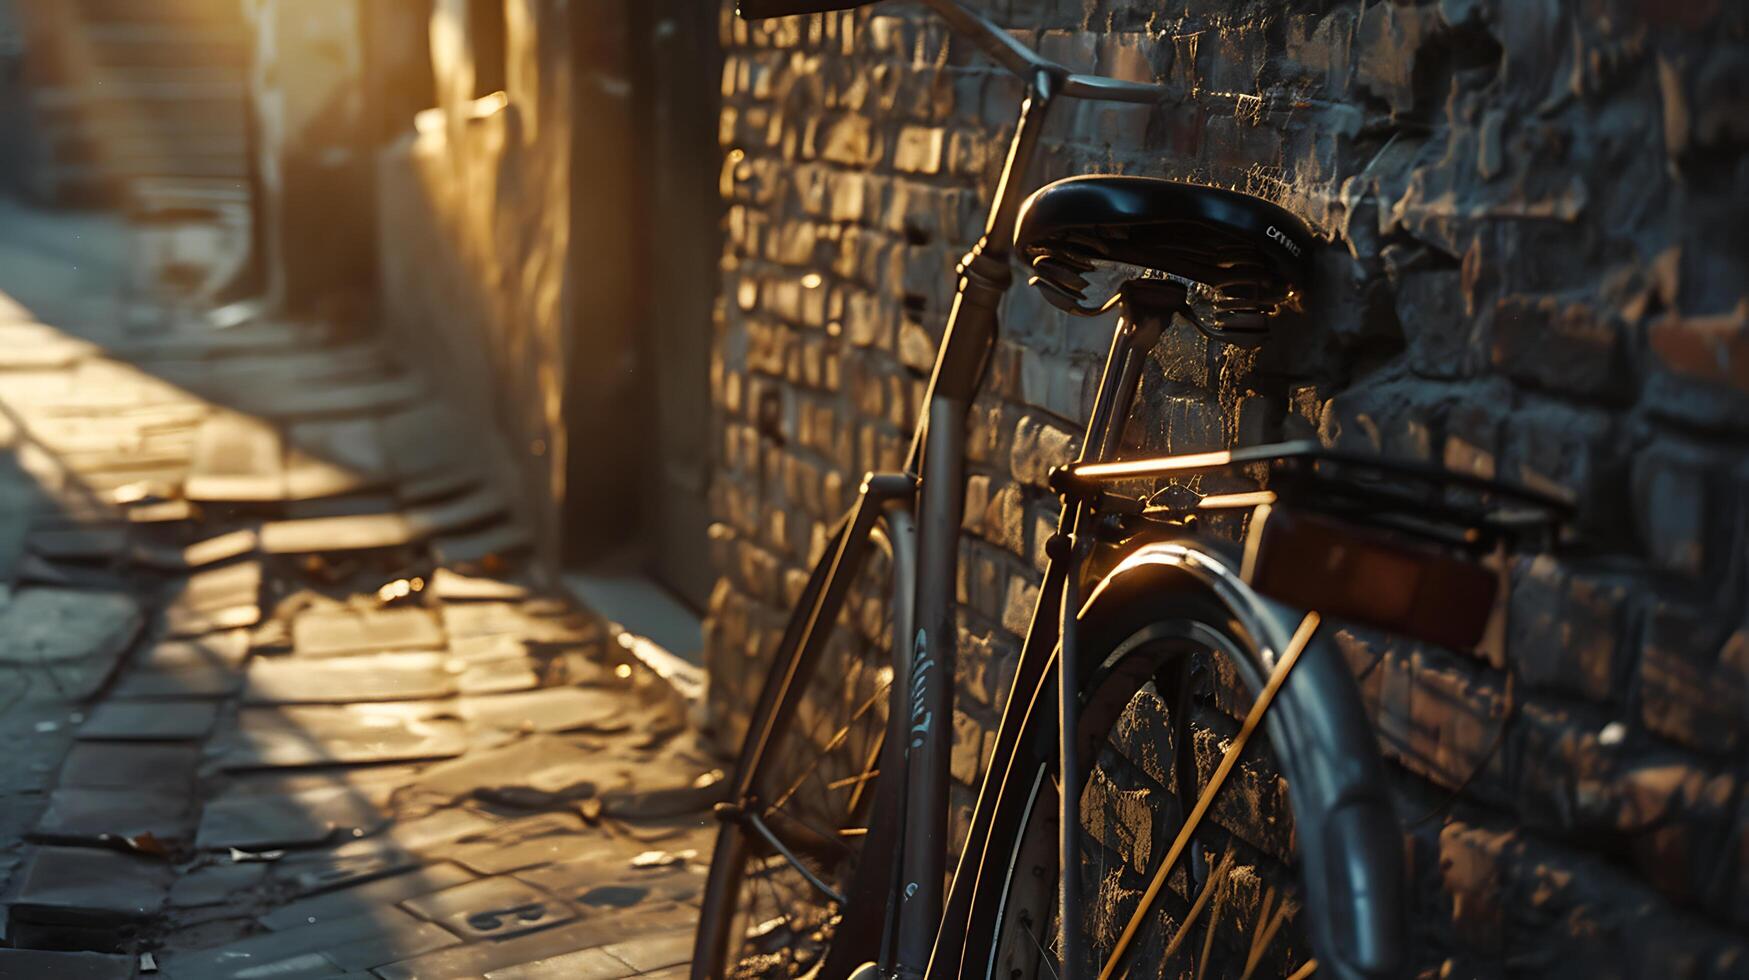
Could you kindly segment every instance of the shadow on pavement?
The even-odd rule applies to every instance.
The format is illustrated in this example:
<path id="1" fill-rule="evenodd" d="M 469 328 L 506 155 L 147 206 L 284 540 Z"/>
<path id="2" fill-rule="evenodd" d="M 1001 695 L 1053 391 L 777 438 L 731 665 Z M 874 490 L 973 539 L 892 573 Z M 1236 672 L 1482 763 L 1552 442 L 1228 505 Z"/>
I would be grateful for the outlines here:
<path id="1" fill-rule="evenodd" d="M 686 728 L 684 703 L 622 650 L 596 617 L 552 597 L 523 554 L 529 541 L 487 474 L 477 471 L 457 423 L 374 341 L 261 315 L 216 318 L 148 293 L 154 257 L 112 216 L 39 213 L 0 203 L 0 737 L 15 749 L 0 760 L 0 865 L 7 911 L 0 977 L 636 976 L 679 976 L 689 945 L 722 773 Z M 178 261 L 219 261 L 234 243 L 194 228 Z"/>

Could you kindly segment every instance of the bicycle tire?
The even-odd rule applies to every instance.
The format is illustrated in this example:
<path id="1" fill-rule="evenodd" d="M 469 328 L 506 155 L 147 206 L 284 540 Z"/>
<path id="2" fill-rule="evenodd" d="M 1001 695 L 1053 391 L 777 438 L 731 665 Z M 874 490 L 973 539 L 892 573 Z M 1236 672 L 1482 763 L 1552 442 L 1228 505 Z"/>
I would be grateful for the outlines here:
<path id="1" fill-rule="evenodd" d="M 803 936 L 773 934 L 772 962 L 761 964 L 745 949 L 748 900 L 743 890 L 751 862 L 771 863 L 775 851 L 747 822 L 727 818 L 720 826 L 703 897 L 691 971 L 694 980 L 715 980 L 722 977 L 768 977 L 803 976 L 827 960 L 828 955 L 872 956 L 879 937 L 862 935 L 845 942 L 855 949 L 839 949 L 839 935 L 829 935 L 822 943 Z M 843 521 L 828 542 L 827 558 L 816 566 L 792 614 L 767 679 L 760 693 L 737 764 L 735 786 L 748 788 L 752 798 L 765 799 L 787 764 L 795 761 L 797 727 L 804 715 L 800 705 L 814 690 L 821 663 L 804 659 L 800 645 L 804 621 L 822 589 L 832 555 L 849 526 Z M 887 629 L 893 630 L 901 583 L 910 582 L 909 526 L 893 531 L 890 518 L 883 517 L 869 533 L 892 565 L 884 589 L 889 595 Z M 867 819 L 881 790 L 880 770 L 890 768 L 883 755 L 874 776 L 863 778 L 857 793 L 862 803 L 845 811 L 847 824 Z M 873 694 L 881 697 L 881 712 L 868 725 L 884 732 L 902 693 L 890 678 L 903 676 L 899 663 L 889 663 L 890 676 Z M 866 851 L 851 854 L 834 868 L 811 868 L 844 891 Z M 845 747 L 846 756 L 874 760 L 867 742 Z M 827 676 L 834 687 L 855 691 L 857 684 L 842 677 Z M 770 738 L 762 742 L 757 735 L 773 723 L 773 715 L 779 719 Z M 821 909 L 826 919 L 842 915 L 843 909 Z M 870 702 L 860 695 L 849 699 L 857 708 Z M 898 649 L 889 644 L 874 656 L 889 655 Z M 807 743 L 820 744 L 817 734 L 810 734 Z M 877 754 L 889 743 L 883 733 Z M 803 951 L 810 959 L 794 963 Z M 760 814 L 773 823 L 768 808 Z"/>
<path id="2" fill-rule="evenodd" d="M 1307 960 L 1316 959 L 1317 976 L 1372 979 L 1400 975 L 1406 961 L 1401 840 L 1376 744 L 1345 661 L 1324 627 L 1315 634 L 1277 694 L 1247 755 L 1265 744 L 1287 784 L 1286 801 L 1293 823 L 1290 860 L 1271 873 L 1264 850 L 1206 818 L 1188 854 L 1202 857 L 1201 875 L 1215 887 L 1206 840 L 1218 840 L 1252 864 L 1230 866 L 1252 892 L 1290 882 L 1299 888 L 1297 921 L 1270 936 L 1288 941 L 1228 974 L 1209 967 L 1215 927 L 1203 918 L 1200 946 L 1172 945 L 1186 930 L 1155 929 L 1115 976 L 1178 976 L 1161 952 L 1201 954 L 1193 963 L 1197 976 L 1290 974 Z M 1196 701 L 1184 669 L 1196 650 L 1213 647 L 1232 660 L 1240 686 L 1256 693 L 1271 671 L 1264 650 L 1283 651 L 1301 614 L 1255 595 L 1207 547 L 1166 544 L 1145 547 L 1100 584 L 1080 614 L 1082 735 L 1077 739 L 1089 785 L 1104 774 L 1100 743 L 1137 698 L 1158 694 L 1173 741 L 1170 764 L 1160 763 L 1160 779 L 1177 802 L 1148 800 L 1149 810 L 1168 815 L 1151 828 L 1149 851 L 1164 851 L 1196 791 L 1203 768 L 1182 763 Z M 1058 754 L 1054 664 L 1048 678 L 1019 706 L 1025 718 L 1013 755 L 989 770 L 999 795 L 972 902 L 960 977 L 1063 976 L 1051 968 L 1059 869 L 1054 781 Z M 1129 919 L 1130 886 L 1152 879 L 1154 868 L 1119 869 L 1108 879 L 1102 866 L 1086 892 L 1096 931 L 1110 936 L 1109 921 Z M 1179 901 L 1176 911 L 1150 912 L 1150 924 L 1169 927 L 1191 909 L 1198 871 L 1186 869 L 1160 897 Z M 1083 963 L 1075 975 L 1097 976 L 1106 959 L 1095 941 L 1092 963 Z M 953 975 L 937 963 L 931 975 Z"/>

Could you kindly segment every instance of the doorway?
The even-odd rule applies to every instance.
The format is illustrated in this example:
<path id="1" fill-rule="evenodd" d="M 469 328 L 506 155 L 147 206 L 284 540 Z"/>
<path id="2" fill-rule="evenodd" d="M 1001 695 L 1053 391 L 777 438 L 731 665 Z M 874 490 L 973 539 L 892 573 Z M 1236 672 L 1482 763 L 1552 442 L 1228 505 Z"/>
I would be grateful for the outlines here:
<path id="1" fill-rule="evenodd" d="M 695 627 L 716 578 L 707 557 L 708 493 L 713 443 L 709 379 L 712 310 L 718 283 L 722 208 L 716 189 L 720 156 L 716 142 L 721 56 L 713 9 L 679 0 L 629 2 L 573 9 L 573 73 L 579 80 L 574 108 L 572 349 L 567 382 L 567 488 L 564 517 L 568 583 L 603 614 L 653 638 L 666 621 L 687 615 Z M 628 619 L 655 619 L 647 631 Z"/>

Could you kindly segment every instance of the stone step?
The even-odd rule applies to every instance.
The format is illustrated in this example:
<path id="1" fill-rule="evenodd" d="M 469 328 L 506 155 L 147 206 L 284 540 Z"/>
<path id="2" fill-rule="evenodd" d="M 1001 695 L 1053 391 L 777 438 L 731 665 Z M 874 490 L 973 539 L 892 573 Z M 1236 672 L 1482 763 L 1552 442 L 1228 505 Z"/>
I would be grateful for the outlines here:
<path id="1" fill-rule="evenodd" d="M 241 175 L 244 171 L 245 154 L 238 152 L 200 153 L 161 148 L 129 153 L 111 153 L 83 158 L 56 158 L 54 167 L 69 177 L 83 179 L 88 171 L 93 171 L 92 176 L 107 174 L 122 178 L 146 176 L 179 177 L 199 177 Z"/>
<path id="2" fill-rule="evenodd" d="M 214 28 L 190 24 L 124 24 L 87 22 L 81 29 L 81 42 L 91 63 L 98 66 L 151 66 L 172 67 L 190 64 L 241 68 L 247 64 L 249 48 L 241 28 Z"/>
<path id="3" fill-rule="evenodd" d="M 114 116 L 89 120 L 63 120 L 36 127 L 36 141 L 56 152 L 79 152 L 87 146 L 114 146 L 135 143 L 176 146 L 194 144 L 206 146 L 222 143 L 240 146 L 246 145 L 246 130 L 241 120 L 223 116 L 204 117 L 192 116 L 155 120 Z"/>
<path id="4" fill-rule="evenodd" d="M 218 86 L 233 90 L 246 84 L 247 68 L 240 66 L 193 64 L 184 63 L 171 65 L 94 65 L 88 77 L 89 86 L 102 90 L 172 85 L 184 88 Z"/>
<path id="5" fill-rule="evenodd" d="M 136 113 L 158 117 L 201 114 L 217 110 L 242 114 L 246 94 L 246 86 L 240 78 L 232 82 L 196 81 L 146 81 L 113 90 L 106 87 L 75 85 L 40 86 L 31 90 L 31 104 L 39 119 L 53 121 L 55 116 L 112 113 L 125 114 Z"/>
<path id="6" fill-rule="evenodd" d="M 86 22 L 125 22 L 217 24 L 243 26 L 244 18 L 241 0 L 126 0 L 59 0 L 69 3 Z"/>
<path id="7" fill-rule="evenodd" d="M 234 181 L 240 189 L 245 186 L 245 179 L 239 165 L 225 164 L 186 168 L 181 172 L 167 174 L 151 172 L 153 168 L 143 168 L 138 171 L 100 167 L 88 164 L 41 167 L 31 176 L 29 192 L 35 200 L 62 205 L 112 205 L 121 203 L 128 182 L 135 179 L 164 176 Z"/>
<path id="8" fill-rule="evenodd" d="M 82 132 L 74 130 L 48 141 L 54 159 L 64 164 L 93 163 L 127 164 L 133 166 L 149 161 L 195 161 L 227 158 L 242 160 L 248 151 L 244 133 L 170 131 L 150 132 L 124 136 L 99 130 Z"/>

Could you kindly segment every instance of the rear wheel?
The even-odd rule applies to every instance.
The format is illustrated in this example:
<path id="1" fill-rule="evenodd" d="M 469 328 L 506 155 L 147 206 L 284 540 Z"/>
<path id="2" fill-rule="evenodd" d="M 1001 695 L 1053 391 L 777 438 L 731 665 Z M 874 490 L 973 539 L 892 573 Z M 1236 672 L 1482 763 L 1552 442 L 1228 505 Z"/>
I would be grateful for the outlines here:
<path id="1" fill-rule="evenodd" d="M 724 808 L 702 910 L 692 969 L 693 978 L 787 978 L 817 976 L 840 934 L 843 901 L 860 863 L 872 813 L 893 693 L 894 583 L 910 581 L 894 567 L 909 561 L 907 525 L 891 535 L 880 525 L 870 534 L 874 546 L 855 578 L 820 656 L 810 663 L 797 662 L 790 686 L 780 694 L 769 689 L 759 699 L 736 783 L 747 789 L 743 799 Z M 797 654 L 788 647 L 780 651 L 768 686 L 784 676 Z M 807 609 L 824 576 L 818 570 L 800 606 Z M 770 732 L 762 747 L 752 743 L 766 729 Z"/>
<path id="2" fill-rule="evenodd" d="M 1058 786 L 1053 682 L 1034 696 L 1017 751 L 1007 766 L 971 922 L 965 975 L 985 977 L 1217 977 L 1390 976 L 1398 963 L 1400 850 L 1374 749 L 1343 663 L 1328 645 L 1310 647 L 1254 732 L 1151 898 L 1147 894 L 1267 679 L 1273 661 L 1258 652 L 1266 643 L 1208 591 L 1134 589 L 1095 603 L 1082 620 L 1082 727 L 1077 742 L 1086 779 L 1076 791 L 1082 832 L 1077 865 L 1086 919 L 1070 925 L 1082 937 L 1083 961 L 1066 971 L 1059 908 Z M 1308 703 L 1329 701 L 1341 737 L 1311 751 L 1285 742 L 1329 737 L 1304 725 Z M 1326 756 L 1352 756 L 1353 766 L 1335 776 L 1319 768 Z M 1305 833 L 1332 840 L 1327 853 L 1303 854 Z M 1331 860 L 1354 880 L 1329 885 Z M 1356 838 L 1373 838 L 1372 847 L 1355 847 Z"/>

